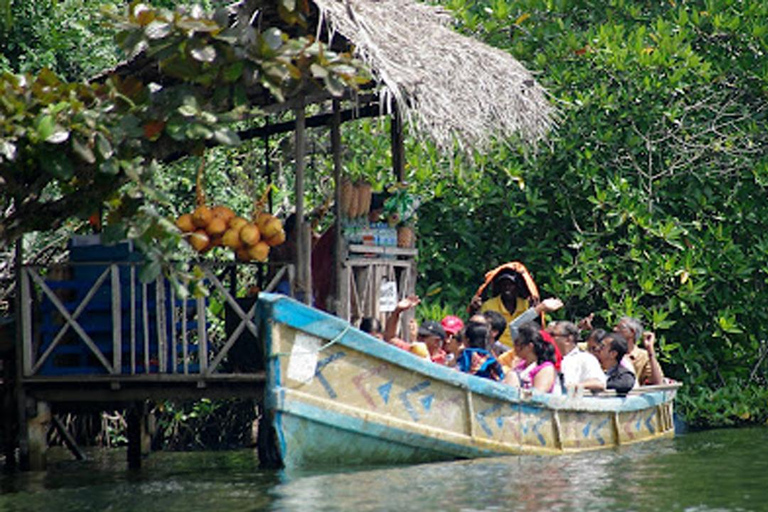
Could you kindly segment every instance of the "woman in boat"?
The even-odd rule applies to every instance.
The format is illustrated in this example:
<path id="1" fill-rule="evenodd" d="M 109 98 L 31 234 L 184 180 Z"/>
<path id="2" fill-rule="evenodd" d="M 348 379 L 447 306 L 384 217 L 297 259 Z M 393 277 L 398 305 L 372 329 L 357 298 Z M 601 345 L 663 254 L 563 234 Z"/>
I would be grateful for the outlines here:
<path id="1" fill-rule="evenodd" d="M 459 355 L 464 348 L 463 340 L 464 322 L 459 318 L 452 315 L 448 315 L 443 318 L 441 323 L 446 333 L 446 339 L 443 345 L 443 350 L 447 353 L 445 365 L 451 367 L 455 366 Z"/>
<path id="2" fill-rule="evenodd" d="M 547 393 L 555 392 L 558 388 L 557 383 L 557 372 L 555 368 L 555 352 L 553 344 L 548 342 L 544 338 L 544 334 L 535 322 L 529 322 L 519 328 L 517 337 L 514 341 L 515 351 L 520 360 L 518 364 L 508 373 L 504 380 L 506 384 L 527 389 L 535 389 Z"/>

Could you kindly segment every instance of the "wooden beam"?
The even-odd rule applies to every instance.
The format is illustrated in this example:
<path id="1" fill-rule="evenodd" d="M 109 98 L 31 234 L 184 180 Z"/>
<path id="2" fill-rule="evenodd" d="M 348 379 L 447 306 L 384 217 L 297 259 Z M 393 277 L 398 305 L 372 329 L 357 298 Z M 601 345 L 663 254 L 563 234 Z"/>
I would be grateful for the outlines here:
<path id="1" fill-rule="evenodd" d="M 405 182 L 405 161 L 404 144 L 402 120 L 396 104 L 391 117 L 390 131 L 391 141 L 392 164 L 394 176 L 398 182 Z"/>
<path id="2" fill-rule="evenodd" d="M 272 124 L 266 124 L 262 126 L 248 129 L 238 132 L 238 136 L 243 140 L 248 140 L 259 137 L 263 137 L 272 135 L 294 131 L 296 128 L 296 120 L 291 120 L 280 123 Z M 358 108 L 341 111 L 339 115 L 341 123 L 353 120 L 374 117 L 384 116 L 378 104 L 369 104 Z M 332 125 L 334 114 L 332 111 L 331 113 L 319 114 L 309 117 L 305 117 L 305 128 L 313 128 Z"/>
<path id="3" fill-rule="evenodd" d="M 85 454 L 80 448 L 73 437 L 56 415 L 53 415 L 51 419 L 53 428 L 58 432 L 70 452 L 74 455 L 77 460 L 82 461 L 86 460 L 87 458 Z"/>
<path id="4" fill-rule="evenodd" d="M 308 223 L 304 217 L 304 209 L 306 138 L 306 115 L 303 103 L 295 109 L 296 126 L 295 131 L 295 179 L 296 225 L 295 234 L 296 238 L 297 288 L 298 299 L 308 305 L 312 305 L 311 250 L 311 242 Z"/>
<path id="5" fill-rule="evenodd" d="M 331 142 L 333 161 L 334 193 L 334 219 L 335 230 L 333 260 L 335 269 L 335 279 L 333 291 L 334 302 L 333 311 L 336 315 L 348 320 L 348 313 L 342 304 L 346 303 L 346 296 L 343 292 L 343 281 L 342 271 L 343 261 L 346 257 L 343 238 L 341 218 L 341 192 L 342 172 L 341 149 L 341 134 L 340 130 L 341 120 L 340 103 L 337 99 L 332 102 Z"/>
<path id="6" fill-rule="evenodd" d="M 16 289 L 22 292 L 15 294 L 16 336 L 16 346 L 15 350 L 16 364 L 16 376 L 14 384 L 14 394 L 16 410 L 16 426 L 18 430 L 18 444 L 19 452 L 18 465 L 21 470 L 26 471 L 30 470 L 29 443 L 29 432 L 27 422 L 26 396 L 23 384 L 23 376 L 31 374 L 32 319 L 31 314 L 32 306 L 29 279 L 23 266 L 23 246 L 24 236 L 23 234 L 16 240 L 14 256 L 14 269 L 16 281 Z"/>

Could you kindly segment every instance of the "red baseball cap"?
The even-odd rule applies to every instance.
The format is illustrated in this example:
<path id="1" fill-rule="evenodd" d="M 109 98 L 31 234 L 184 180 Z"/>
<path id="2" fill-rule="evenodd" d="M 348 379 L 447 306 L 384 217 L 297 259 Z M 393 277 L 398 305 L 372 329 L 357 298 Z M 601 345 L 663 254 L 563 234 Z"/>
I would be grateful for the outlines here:
<path id="1" fill-rule="evenodd" d="M 447 334 L 455 335 L 457 333 L 464 327 L 464 323 L 458 316 L 448 315 L 442 319 L 441 324 Z"/>

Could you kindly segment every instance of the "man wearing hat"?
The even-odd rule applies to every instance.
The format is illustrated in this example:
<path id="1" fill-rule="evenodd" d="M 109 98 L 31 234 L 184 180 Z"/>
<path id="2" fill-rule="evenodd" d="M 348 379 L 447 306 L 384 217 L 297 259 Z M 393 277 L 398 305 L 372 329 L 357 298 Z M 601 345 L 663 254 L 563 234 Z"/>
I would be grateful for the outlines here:
<path id="1" fill-rule="evenodd" d="M 481 313 L 487 311 L 496 311 L 504 317 L 507 325 L 529 308 L 529 301 L 525 298 L 521 297 L 519 293 L 520 288 L 525 286 L 518 273 L 510 269 L 504 269 L 497 273 L 492 282 L 493 297 L 483 302 L 480 296 L 476 295 L 473 299 L 469 309 L 471 314 L 479 309 Z M 513 341 L 507 328 L 497 341 L 509 347 L 513 346 Z"/>
<path id="2" fill-rule="evenodd" d="M 426 320 L 418 327 L 417 341 L 422 342 L 426 345 L 429 352 L 430 358 L 433 362 L 444 365 L 446 362 L 446 353 L 442 348 L 446 338 L 446 332 L 440 323 L 430 320 Z"/>

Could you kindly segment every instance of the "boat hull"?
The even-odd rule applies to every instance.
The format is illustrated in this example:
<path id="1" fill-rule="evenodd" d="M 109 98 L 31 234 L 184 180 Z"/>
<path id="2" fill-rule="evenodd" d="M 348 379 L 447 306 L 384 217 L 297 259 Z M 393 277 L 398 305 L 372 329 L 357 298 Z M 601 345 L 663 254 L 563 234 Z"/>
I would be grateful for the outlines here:
<path id="1" fill-rule="evenodd" d="M 625 397 L 566 397 L 533 393 L 465 374 L 431 363 L 351 328 L 346 322 L 285 297 L 264 294 L 260 301 L 260 316 L 268 360 L 268 383 L 265 404 L 280 461 L 287 467 L 412 463 L 513 454 L 558 454 L 607 448 L 674 435 L 673 404 L 677 386 L 668 386 Z"/>

